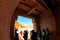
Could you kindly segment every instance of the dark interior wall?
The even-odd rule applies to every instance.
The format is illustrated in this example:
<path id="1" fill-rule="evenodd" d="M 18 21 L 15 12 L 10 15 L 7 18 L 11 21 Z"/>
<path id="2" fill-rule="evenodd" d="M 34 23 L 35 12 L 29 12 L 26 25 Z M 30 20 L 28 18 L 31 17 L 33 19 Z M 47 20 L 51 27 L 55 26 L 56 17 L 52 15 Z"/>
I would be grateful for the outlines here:
<path id="1" fill-rule="evenodd" d="M 50 10 L 46 10 L 44 13 L 40 14 L 40 25 L 41 29 L 49 28 L 49 29 L 52 33 L 52 35 L 51 40 L 55 40 L 56 34 L 56 24 L 55 19 L 53 14 Z"/>
<path id="2" fill-rule="evenodd" d="M 50 4 L 52 4 L 52 5 L 50 6 L 49 6 L 53 13 L 55 18 L 56 24 L 56 30 L 57 28 L 56 33 L 56 40 L 60 40 L 60 0 L 55 0 L 55 3 L 53 4 L 53 2 L 52 3 L 50 1 Z M 55 6 L 51 6 L 53 5 L 56 5 Z"/>
<path id="3" fill-rule="evenodd" d="M 43 0 L 52 11 L 53 13 L 55 11 L 56 7 L 56 0 Z"/>
<path id="4" fill-rule="evenodd" d="M 49 28 L 50 31 L 56 31 L 56 24 L 54 16 L 52 12 L 48 10 L 45 10 L 47 11 L 41 14 L 40 15 L 40 23 L 41 29 L 45 28 Z"/>
<path id="5" fill-rule="evenodd" d="M 44 12 L 44 13 L 40 15 L 40 24 L 41 30 L 48 28 L 49 28 L 49 32 L 50 30 L 52 34 L 51 36 L 51 40 L 55 40 L 56 32 L 56 26 L 54 16 L 48 11 L 46 12 Z"/>
<path id="6" fill-rule="evenodd" d="M 14 12 L 14 13 L 11 19 L 10 28 L 10 36 L 11 40 L 14 40 L 14 24 L 17 19 L 18 15 L 18 14 Z"/>
<path id="7" fill-rule="evenodd" d="M 10 26 L 11 18 L 15 9 L 17 4 L 19 1 L 17 0 L 0 0 L 0 40 L 11 40 L 10 37 Z"/>
<path id="8" fill-rule="evenodd" d="M 60 40 L 60 0 L 44 0 L 44 1 L 48 6 L 51 10 L 52 11 L 55 18 L 56 24 L 56 39 L 54 40 Z"/>
<path id="9" fill-rule="evenodd" d="M 56 33 L 56 38 L 57 36 L 56 40 L 60 40 L 60 5 L 59 5 L 56 10 L 54 16 L 55 14 L 56 26 L 56 30 L 57 28 Z"/>

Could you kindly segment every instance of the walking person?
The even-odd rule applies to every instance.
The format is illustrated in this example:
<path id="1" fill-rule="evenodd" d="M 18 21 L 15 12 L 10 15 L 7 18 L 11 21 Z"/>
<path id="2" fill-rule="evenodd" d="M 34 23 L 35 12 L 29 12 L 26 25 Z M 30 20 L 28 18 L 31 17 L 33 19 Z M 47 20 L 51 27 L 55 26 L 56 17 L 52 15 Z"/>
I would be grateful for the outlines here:
<path id="1" fill-rule="evenodd" d="M 47 27 L 46 29 L 46 40 L 49 40 L 51 36 L 51 33 Z"/>
<path id="2" fill-rule="evenodd" d="M 16 28 L 15 33 L 15 40 L 19 40 L 17 31 L 18 31 Z"/>
<path id="3" fill-rule="evenodd" d="M 39 40 L 37 38 L 37 34 L 33 29 L 31 32 L 31 40 Z"/>
<path id="4" fill-rule="evenodd" d="M 40 29 L 39 35 L 39 39 L 42 40 L 42 33 Z"/>
<path id="5" fill-rule="evenodd" d="M 46 31 L 47 30 L 43 29 L 43 40 L 46 40 Z"/>
<path id="6" fill-rule="evenodd" d="M 23 35 L 24 40 L 27 40 L 28 38 L 28 33 L 26 29 L 24 32 L 24 37 Z"/>

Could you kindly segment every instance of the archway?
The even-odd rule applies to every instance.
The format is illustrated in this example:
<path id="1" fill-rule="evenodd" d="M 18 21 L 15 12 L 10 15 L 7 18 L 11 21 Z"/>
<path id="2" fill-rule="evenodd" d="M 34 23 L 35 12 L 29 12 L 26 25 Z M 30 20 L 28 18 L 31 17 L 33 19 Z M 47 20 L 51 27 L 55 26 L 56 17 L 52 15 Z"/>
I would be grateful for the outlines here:
<path id="1" fill-rule="evenodd" d="M 10 34 L 11 40 L 14 40 L 14 24 L 17 19 L 18 16 L 21 16 L 33 19 L 33 20 L 37 21 L 35 15 L 31 16 L 33 15 L 25 15 L 27 14 L 23 15 L 25 14 L 19 14 L 22 12 L 15 10 L 14 14 L 12 18 L 11 23 Z M 36 32 L 37 32 L 36 26 L 33 27 Z M 35 22 L 32 23 L 35 25 L 37 24 L 34 24 Z"/>
<path id="2" fill-rule="evenodd" d="M 36 29 L 36 32 L 39 32 L 39 30 L 48 27 L 50 29 L 50 31 L 52 31 L 52 33 L 54 34 L 52 37 L 53 38 L 53 36 L 55 36 L 55 32 L 56 32 L 56 24 L 55 24 L 55 20 L 53 15 L 52 12 L 49 9 L 42 8 L 42 6 L 38 4 L 40 6 L 36 8 L 41 8 L 41 9 L 38 9 L 38 10 L 34 11 L 35 9 L 34 7 L 31 9 L 32 11 L 30 11 L 30 9 L 29 9 L 27 7 L 28 11 L 30 11 L 28 14 L 28 15 L 26 15 L 27 12 L 26 12 L 27 10 L 26 9 L 24 9 L 24 7 L 23 8 L 24 10 L 26 10 L 26 11 L 21 10 L 21 8 L 19 9 L 19 7 L 15 9 L 14 13 L 11 21 L 10 35 L 11 35 L 11 39 L 14 40 L 14 37 L 13 37 L 14 36 L 14 23 L 17 18 L 18 15 L 22 15 L 22 16 L 30 17 L 31 18 L 32 17 L 34 21 L 33 21 L 34 25 L 36 25 L 36 28 L 35 28 Z M 18 4 L 18 6 L 22 6 Z M 39 11 L 39 13 L 35 11 Z M 22 12 L 25 14 L 22 14 Z M 49 10 L 47 11 L 47 10 Z M 53 21 L 51 22 L 51 21 Z M 35 6 L 35 5 L 34 5 Z M 41 6 L 41 7 L 40 7 Z M 34 12 L 34 13 L 33 13 Z M 36 13 L 35 12 L 36 12 Z M 33 14 L 32 14 L 33 13 Z M 40 14 L 41 13 L 41 14 Z M 38 24 L 37 24 L 38 23 Z"/>

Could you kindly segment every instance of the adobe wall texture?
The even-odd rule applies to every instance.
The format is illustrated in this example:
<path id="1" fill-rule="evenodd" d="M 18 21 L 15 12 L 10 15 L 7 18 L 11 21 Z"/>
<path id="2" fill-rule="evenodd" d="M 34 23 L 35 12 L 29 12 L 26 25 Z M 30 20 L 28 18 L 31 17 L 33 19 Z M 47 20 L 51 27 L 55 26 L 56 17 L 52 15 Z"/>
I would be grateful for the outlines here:
<path id="1" fill-rule="evenodd" d="M 57 31 L 56 29 L 56 40 L 60 40 L 60 3 L 55 12 L 55 16 L 56 26 Z"/>
<path id="2" fill-rule="evenodd" d="M 10 39 L 10 22 L 11 22 L 11 19 L 15 9 L 15 10 L 16 6 L 20 0 L 0 0 L 0 40 L 12 40 Z M 56 19 L 56 24 L 55 24 L 55 21 L 53 15 L 51 15 L 48 13 L 48 17 L 46 13 L 42 15 L 41 15 L 41 20 L 40 20 L 41 25 L 40 26 L 44 28 L 46 27 L 49 27 L 51 31 L 52 30 L 53 34 L 55 35 L 56 28 L 57 28 L 57 32 L 56 32 L 58 35 L 57 35 L 57 40 L 59 40 L 60 39 L 60 31 L 59 31 L 60 30 L 60 11 L 59 10 L 60 10 L 60 6 L 57 8 L 57 10 L 56 10 L 56 16 L 55 16 L 55 19 Z M 57 24 L 57 27 L 56 27 L 56 24 Z M 56 28 L 55 27 L 56 27 Z M 54 37 L 54 36 L 53 36 Z"/>
<path id="3" fill-rule="evenodd" d="M 16 6 L 19 1 L 20 0 L 0 0 L 0 40 L 10 40 L 10 26 L 11 18 L 14 12 Z"/>
<path id="4" fill-rule="evenodd" d="M 49 28 L 49 29 L 52 33 L 52 35 L 51 40 L 55 40 L 56 32 L 56 23 L 52 12 L 48 10 L 47 11 L 40 15 L 40 22 L 41 30 L 48 28 Z"/>

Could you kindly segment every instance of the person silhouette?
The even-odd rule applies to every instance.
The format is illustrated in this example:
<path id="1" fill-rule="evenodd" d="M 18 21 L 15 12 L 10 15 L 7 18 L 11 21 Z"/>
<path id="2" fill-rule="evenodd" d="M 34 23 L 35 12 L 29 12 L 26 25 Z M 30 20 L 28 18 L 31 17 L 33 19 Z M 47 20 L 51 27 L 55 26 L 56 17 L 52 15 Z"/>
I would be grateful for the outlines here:
<path id="1" fill-rule="evenodd" d="M 21 29 L 20 33 L 22 37 L 22 35 L 23 33 Z"/>
<path id="2" fill-rule="evenodd" d="M 46 28 L 46 40 L 50 40 L 49 39 L 51 35 L 51 34 L 48 28 Z"/>
<path id="3" fill-rule="evenodd" d="M 27 40 L 28 38 L 28 33 L 26 29 L 24 32 L 24 37 L 23 35 L 24 40 Z"/>
<path id="4" fill-rule="evenodd" d="M 18 36 L 17 29 L 15 29 L 15 40 L 19 40 Z"/>
<path id="5" fill-rule="evenodd" d="M 43 31 L 43 40 L 46 40 L 46 32 L 44 28 Z"/>
<path id="6" fill-rule="evenodd" d="M 42 40 L 42 33 L 40 29 L 39 34 L 39 36 L 40 40 Z"/>
<path id="7" fill-rule="evenodd" d="M 33 29 L 31 32 L 31 40 L 37 40 L 37 34 Z"/>

